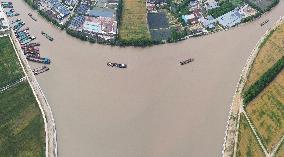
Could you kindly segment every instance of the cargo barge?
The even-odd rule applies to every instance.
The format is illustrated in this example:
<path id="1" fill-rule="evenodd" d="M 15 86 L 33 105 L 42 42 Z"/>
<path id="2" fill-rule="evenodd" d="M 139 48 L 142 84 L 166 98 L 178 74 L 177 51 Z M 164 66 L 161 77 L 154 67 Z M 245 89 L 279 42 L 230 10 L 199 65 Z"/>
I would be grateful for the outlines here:
<path id="1" fill-rule="evenodd" d="M 34 74 L 34 75 L 38 75 L 45 72 L 49 70 L 50 69 L 46 66 L 41 66 L 43 67 L 39 67 L 37 68 L 32 70 Z"/>
<path id="2" fill-rule="evenodd" d="M 42 31 L 41 34 L 47 38 L 48 40 L 53 41 L 54 39 L 46 33 Z"/>
<path id="3" fill-rule="evenodd" d="M 27 57 L 27 60 L 34 62 L 45 64 L 50 64 L 51 63 L 50 59 L 43 57 L 43 58 L 32 55 L 27 55 L 26 59 Z"/>
<path id="4" fill-rule="evenodd" d="M 184 61 L 182 61 L 181 60 L 180 65 L 184 65 L 190 63 L 194 61 L 194 58 L 191 58 Z"/>
<path id="5" fill-rule="evenodd" d="M 31 17 L 32 20 L 37 21 L 37 19 L 30 13 L 27 14 Z"/>

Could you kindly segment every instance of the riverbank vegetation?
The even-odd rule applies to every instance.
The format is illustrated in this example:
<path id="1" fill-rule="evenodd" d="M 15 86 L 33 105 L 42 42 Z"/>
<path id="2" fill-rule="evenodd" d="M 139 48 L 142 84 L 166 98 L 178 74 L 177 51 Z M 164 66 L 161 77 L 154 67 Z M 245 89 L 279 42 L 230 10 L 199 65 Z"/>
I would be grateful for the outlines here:
<path id="1" fill-rule="evenodd" d="M 10 41 L 10 38 L 7 36 L 5 37 L 0 38 L 0 80 L 0 88 L 8 84 L 18 80 L 22 77 L 24 76 L 24 74 L 22 70 L 16 54 Z"/>
<path id="2" fill-rule="evenodd" d="M 227 13 L 235 8 L 235 6 L 229 1 L 223 1 L 220 5 L 220 7 L 213 9 L 209 10 L 208 13 L 210 15 L 214 17 L 215 18 L 217 18 L 226 13 Z"/>
<path id="3" fill-rule="evenodd" d="M 256 138 L 253 133 L 244 115 L 242 114 L 241 113 L 239 128 L 238 143 L 236 157 L 263 157 L 265 156 L 261 149 L 261 148 L 258 143 Z"/>
<path id="4" fill-rule="evenodd" d="M 34 0 L 26 0 L 24 1 L 34 9 L 37 9 L 37 5 L 36 5 Z"/>
<path id="5" fill-rule="evenodd" d="M 255 59 L 251 67 L 247 80 L 245 84 L 244 91 L 248 90 L 248 88 L 258 80 L 259 80 L 262 75 L 266 72 L 283 56 L 284 56 L 284 45 L 282 44 L 283 40 L 284 32 L 284 24 L 282 24 L 270 33 L 266 38 L 261 44 L 259 48 L 260 48 L 256 58 Z"/>
<path id="6" fill-rule="evenodd" d="M 268 152 L 271 152 L 280 141 L 284 134 L 284 66 L 284 47 L 283 43 L 284 37 L 284 24 L 282 24 L 275 29 L 271 31 L 259 46 L 259 51 L 252 65 L 243 90 L 243 101 L 245 109 L 251 120 L 261 141 Z"/>
<path id="7" fill-rule="evenodd" d="M 284 56 L 280 59 L 266 72 L 252 85 L 247 89 L 249 90 L 244 91 L 243 97 L 244 99 L 244 104 L 246 105 L 256 97 L 258 96 L 258 94 L 262 92 L 274 79 L 284 68 Z"/>
<path id="8" fill-rule="evenodd" d="M 278 150 L 277 151 L 275 156 L 278 157 L 283 157 L 284 155 L 284 142 L 282 142 Z"/>
<path id="9" fill-rule="evenodd" d="M 59 22 L 49 16 L 43 11 L 42 10 L 38 10 L 38 13 L 48 21 L 55 25 L 57 27 L 61 29 L 61 30 L 65 29 L 66 26 L 58 23 Z"/>
<path id="10" fill-rule="evenodd" d="M 251 6 L 256 9 L 260 12 L 263 13 L 269 11 L 279 3 L 279 0 L 260 0 L 262 1 L 254 0 L 245 0 L 245 2 L 249 4 Z"/>
<path id="11" fill-rule="evenodd" d="M 136 42 L 140 43 L 140 41 L 142 42 L 146 41 L 148 42 L 151 38 L 150 33 L 148 29 L 147 18 L 146 1 L 144 0 L 139 0 L 135 1 L 131 0 L 122 0 L 122 13 L 120 21 L 119 32 L 119 38 L 122 42 L 123 43 Z"/>
<path id="12" fill-rule="evenodd" d="M 42 116 L 36 100 L 28 81 L 24 81 L 0 93 L 0 156 L 6 157 L 25 156 L 37 157 L 41 157 L 45 156 L 45 137 L 44 124 Z M 0 40 L 0 85 L 14 82 L 20 78 L 24 75 L 17 57 L 10 40 L 8 37 L 2 37 Z"/>
<path id="13" fill-rule="evenodd" d="M 82 40 L 97 43 L 121 46 L 139 46 L 144 47 L 169 42 L 175 42 L 186 39 L 189 37 L 199 36 L 216 32 L 238 25 L 241 23 L 251 21 L 278 4 L 279 0 L 272 0 L 272 2 L 267 2 L 268 0 L 264 0 L 256 2 L 255 0 L 222 0 L 216 1 L 216 7 L 209 8 L 207 2 L 202 1 L 178 0 L 173 1 L 171 0 L 162 1 L 158 0 L 149 1 L 143 0 L 118 0 L 117 4 L 116 15 L 117 25 L 115 33 L 110 35 L 98 31 L 88 30 L 88 28 L 74 27 L 69 27 L 70 22 L 73 18 L 63 17 L 66 19 L 59 19 L 54 16 L 48 14 L 53 13 L 57 14 L 57 10 L 44 6 L 49 4 L 43 4 L 38 1 L 32 0 L 24 0 L 35 9 L 39 10 L 39 14 L 62 30 L 67 28 L 67 33 Z M 257 11 L 253 9 L 256 13 L 252 14 L 242 12 L 243 17 L 235 24 L 231 26 L 227 26 L 217 20 L 215 22 L 207 15 L 211 15 L 215 18 L 219 17 L 233 10 L 237 11 L 242 9 L 247 4 L 254 6 L 255 8 L 262 7 L 266 8 L 265 11 Z M 76 9 L 70 10 L 71 17 L 78 14 L 79 16 L 89 17 L 88 13 L 91 9 L 96 8 L 96 3 L 92 3 L 87 0 L 81 0 L 72 6 L 64 1 L 61 2 L 63 7 L 73 7 Z M 151 23 L 158 23 L 159 19 L 147 21 L 147 15 L 158 14 L 162 15 L 161 13 L 167 14 L 167 18 L 165 18 L 170 24 L 167 28 L 161 27 L 151 28 Z M 81 25 L 81 22 L 75 20 L 75 25 Z M 107 2 L 106 9 L 112 9 Z M 82 11 L 77 11 L 77 6 L 82 6 L 78 9 Z M 70 28 L 78 32 L 69 31 Z M 86 37 L 81 37 L 86 34 Z"/>

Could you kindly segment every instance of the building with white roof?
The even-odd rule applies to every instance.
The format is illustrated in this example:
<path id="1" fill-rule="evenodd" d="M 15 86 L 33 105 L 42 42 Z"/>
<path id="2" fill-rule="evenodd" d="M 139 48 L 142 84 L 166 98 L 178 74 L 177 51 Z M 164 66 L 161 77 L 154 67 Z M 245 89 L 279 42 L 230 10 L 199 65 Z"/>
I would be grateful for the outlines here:
<path id="1" fill-rule="evenodd" d="M 4 32 L 8 30 L 9 30 L 9 23 L 6 15 L 1 5 L 0 8 L 0 32 Z"/>
<path id="2" fill-rule="evenodd" d="M 244 15 L 240 13 L 240 9 L 239 8 L 235 8 L 235 9 L 217 18 L 217 20 L 222 26 L 226 28 L 235 26 L 236 25 L 240 23 L 241 23 L 241 22 L 244 17 Z"/>

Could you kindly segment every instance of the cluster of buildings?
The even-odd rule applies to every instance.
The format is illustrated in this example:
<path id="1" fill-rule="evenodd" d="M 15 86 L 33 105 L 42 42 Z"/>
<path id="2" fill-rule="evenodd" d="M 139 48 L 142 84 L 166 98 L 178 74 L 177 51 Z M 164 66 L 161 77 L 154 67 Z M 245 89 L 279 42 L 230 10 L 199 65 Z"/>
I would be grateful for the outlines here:
<path id="1" fill-rule="evenodd" d="M 88 34 L 88 37 L 95 37 L 95 39 L 110 40 L 116 39 L 118 32 L 118 20 L 117 13 L 119 6 L 120 0 L 38 0 L 40 9 L 46 12 L 48 16 L 49 16 L 56 20 L 61 24 L 68 22 L 68 28 L 77 32 L 85 34 Z M 214 17 L 207 13 L 220 7 L 219 1 L 213 0 L 190 0 L 186 7 L 187 13 L 179 16 L 184 23 L 188 35 L 196 35 L 205 34 L 211 31 L 216 31 L 220 29 L 226 29 L 234 26 L 242 22 L 243 19 L 254 15 L 258 12 L 247 4 L 243 3 L 232 10 L 218 17 Z M 165 40 L 170 37 L 172 25 L 168 26 L 172 21 L 168 21 L 167 12 L 161 10 L 169 7 L 166 0 L 146 0 L 149 28 L 152 36 L 163 36 L 162 40 Z"/>
<path id="2" fill-rule="evenodd" d="M 159 7 L 167 5 L 167 0 L 147 0 L 146 6 L 147 8 L 147 12 L 150 13 L 154 13 L 159 11 L 157 10 Z"/>
<path id="3" fill-rule="evenodd" d="M 255 15 L 257 12 L 256 10 L 252 8 L 247 4 L 239 8 L 235 8 L 235 9 L 221 16 L 216 19 L 220 25 L 221 25 L 225 28 L 233 27 L 234 26 L 242 22 L 243 19 L 248 17 L 251 16 Z"/>
<path id="4" fill-rule="evenodd" d="M 70 10 L 66 4 L 59 0 L 39 0 L 38 3 L 40 10 L 44 11 L 47 15 L 48 16 L 53 19 L 57 21 L 62 24 L 65 18 L 66 20 L 69 15 L 70 15 L 72 10 Z"/>
<path id="5" fill-rule="evenodd" d="M 0 33 L 2 33 L 8 30 L 9 30 L 9 25 L 5 12 L 1 6 L 0 7 Z"/>
<path id="6" fill-rule="evenodd" d="M 193 35 L 196 34 L 208 33 L 208 31 L 213 31 L 217 29 L 226 29 L 230 27 L 232 27 L 242 22 L 243 19 L 256 14 L 258 12 L 257 11 L 247 4 L 237 7 L 231 11 L 228 12 L 216 18 L 215 18 L 207 13 L 212 9 L 215 9 L 219 7 L 220 7 L 218 2 L 214 0 L 208 0 L 204 1 L 200 0 L 191 0 L 188 6 L 189 14 L 182 15 L 182 18 L 188 27 L 189 31 L 192 32 Z"/>
<path id="7" fill-rule="evenodd" d="M 74 9 L 74 17 L 70 22 L 68 28 L 76 31 L 86 33 L 92 36 L 92 37 L 96 37 L 100 39 L 107 40 L 115 39 L 117 37 L 118 29 L 117 27 L 118 23 L 117 17 L 117 13 L 119 2 L 119 0 L 98 0 L 94 1 L 88 0 L 82 0 L 80 4 L 77 4 L 77 7 L 75 11 Z"/>

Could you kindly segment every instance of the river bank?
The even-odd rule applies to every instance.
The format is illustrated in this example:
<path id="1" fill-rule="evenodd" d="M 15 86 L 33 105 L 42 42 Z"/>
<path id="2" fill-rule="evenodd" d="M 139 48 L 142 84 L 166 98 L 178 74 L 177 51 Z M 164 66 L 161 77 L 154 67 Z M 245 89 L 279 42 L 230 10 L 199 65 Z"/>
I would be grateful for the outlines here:
<path id="1" fill-rule="evenodd" d="M 265 40 L 273 30 L 275 30 L 279 25 L 283 23 L 283 17 L 281 17 L 272 28 L 266 31 L 265 33 L 257 43 L 255 47 L 252 51 L 245 65 L 240 76 L 240 79 L 236 88 L 236 90 L 231 107 L 230 112 L 229 120 L 228 121 L 226 133 L 225 140 L 224 144 L 223 157 L 232 156 L 236 156 L 236 152 L 238 137 L 238 131 L 239 127 L 240 115 L 244 110 L 243 106 L 243 102 L 242 93 L 248 76 L 251 69 L 251 67 L 259 51 L 261 46 Z M 267 156 L 267 151 L 266 154 Z"/>
<path id="2" fill-rule="evenodd" d="M 37 35 L 37 39 L 41 44 L 41 54 L 50 57 L 53 61 L 49 72 L 41 75 L 37 78 L 50 104 L 55 117 L 58 136 L 59 154 L 64 157 L 87 156 L 119 157 L 132 156 L 162 157 L 183 156 L 200 156 L 204 157 L 221 156 L 224 133 L 229 110 L 236 83 L 242 68 L 259 38 L 284 14 L 284 4 L 282 0 L 273 10 L 255 21 L 227 31 L 208 36 L 182 41 L 178 43 L 161 45 L 143 49 L 130 47 L 125 48 L 113 47 L 95 44 L 90 44 L 70 37 L 64 32 L 57 29 L 40 17 L 38 17 L 38 22 L 34 22 L 26 13 L 31 12 L 36 16 L 36 13 L 22 1 L 13 2 L 21 14 L 20 18 L 24 20 L 30 28 L 31 34 Z M 109 61 L 127 63 L 129 67 L 125 70 L 111 69 L 105 65 Z M 180 66 L 178 62 L 188 58 L 195 58 L 194 62 L 185 66 Z M 43 30 L 51 35 L 55 40 L 51 43 L 39 33 Z M 261 28 L 260 23 L 267 19 L 271 21 Z"/>

